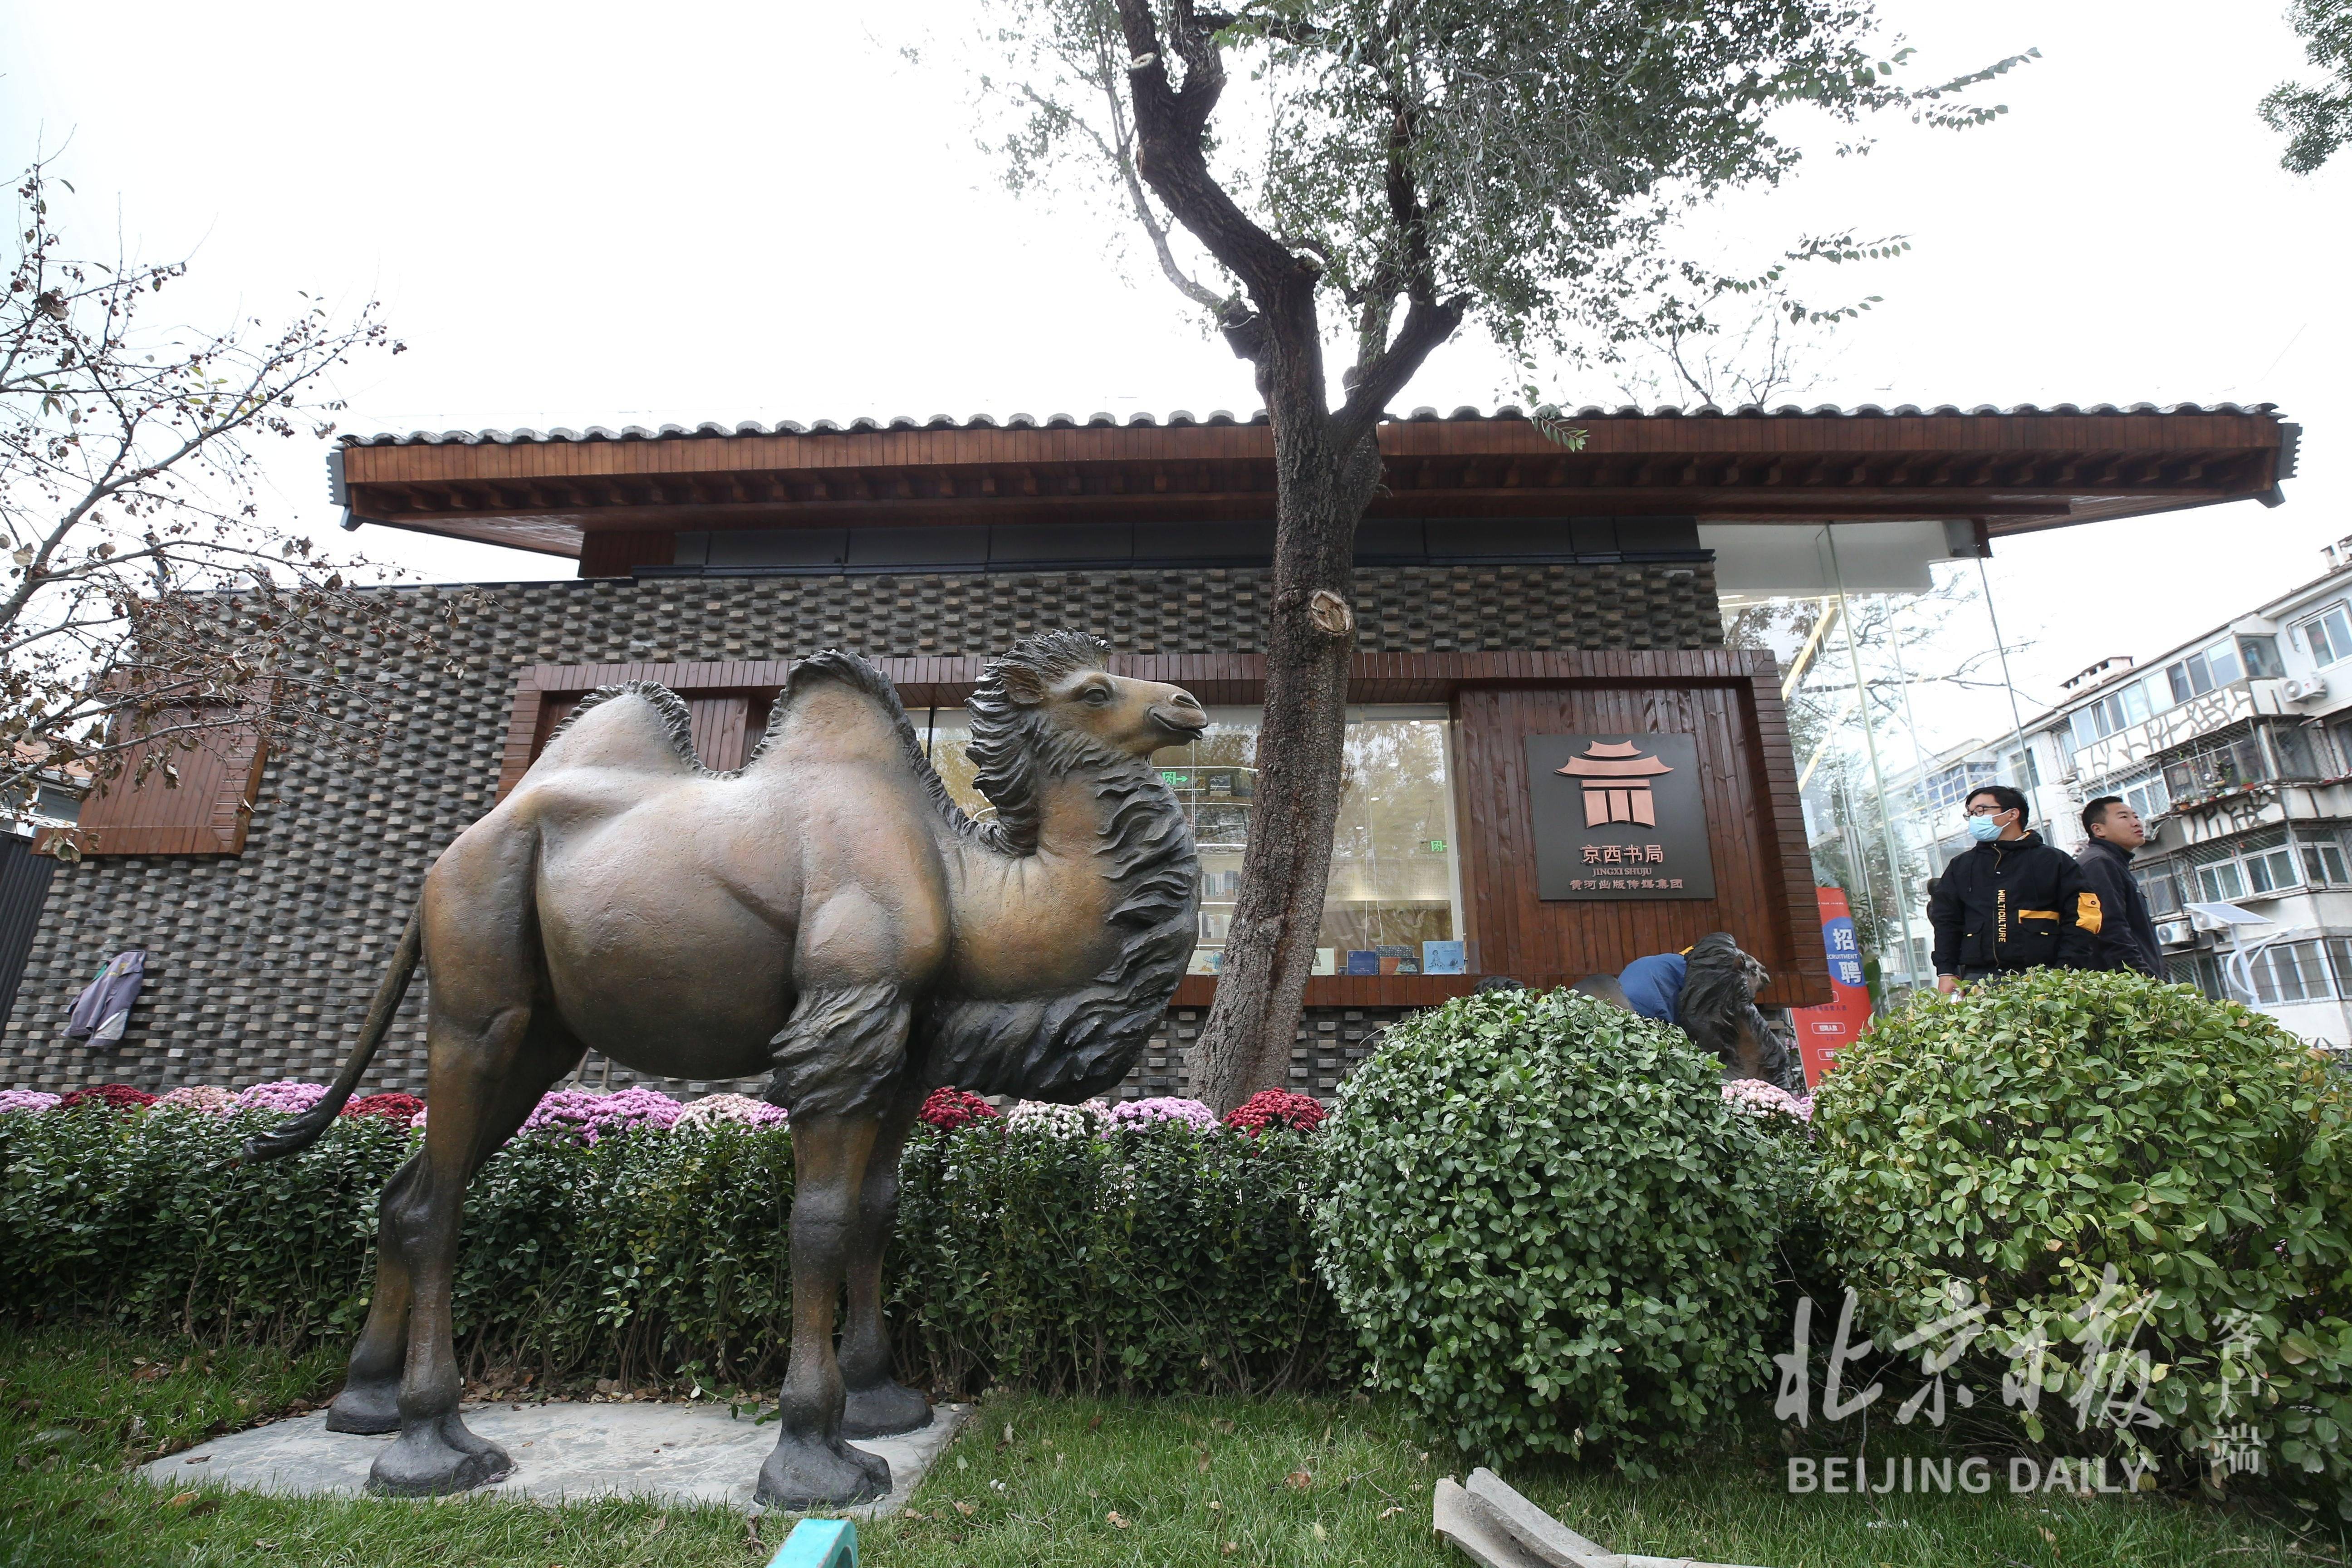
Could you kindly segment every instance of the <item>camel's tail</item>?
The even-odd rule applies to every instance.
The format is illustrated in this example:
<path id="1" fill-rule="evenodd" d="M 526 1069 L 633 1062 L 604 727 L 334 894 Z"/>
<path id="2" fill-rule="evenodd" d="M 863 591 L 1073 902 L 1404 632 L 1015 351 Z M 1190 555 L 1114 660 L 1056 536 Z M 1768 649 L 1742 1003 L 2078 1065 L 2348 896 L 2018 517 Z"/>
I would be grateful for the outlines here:
<path id="1" fill-rule="evenodd" d="M 403 1001 L 418 963 L 421 948 L 421 910 L 412 913 L 373 999 L 355 1048 L 324 1098 L 300 1117 L 267 1133 L 247 1139 L 242 1154 L 246 1163 L 261 1163 L 298 1152 L 312 1144 L 331 1125 L 352 1096 L 386 1034 Z"/>

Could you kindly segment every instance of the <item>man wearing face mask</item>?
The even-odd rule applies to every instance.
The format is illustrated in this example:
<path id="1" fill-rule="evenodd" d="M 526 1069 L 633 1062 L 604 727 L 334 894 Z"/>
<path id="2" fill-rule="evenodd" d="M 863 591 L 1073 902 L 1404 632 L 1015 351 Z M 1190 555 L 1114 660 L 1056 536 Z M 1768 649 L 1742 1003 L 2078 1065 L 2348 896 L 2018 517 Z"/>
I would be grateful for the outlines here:
<path id="1" fill-rule="evenodd" d="M 1948 994 L 1963 984 L 2038 967 L 2090 968 L 2103 920 L 2102 905 L 2074 859 L 2027 828 L 2027 803 L 2021 792 L 2007 785 L 1987 785 L 1971 792 L 1964 805 L 1974 846 L 1953 858 L 1937 879 L 1928 905 L 1938 990 Z"/>

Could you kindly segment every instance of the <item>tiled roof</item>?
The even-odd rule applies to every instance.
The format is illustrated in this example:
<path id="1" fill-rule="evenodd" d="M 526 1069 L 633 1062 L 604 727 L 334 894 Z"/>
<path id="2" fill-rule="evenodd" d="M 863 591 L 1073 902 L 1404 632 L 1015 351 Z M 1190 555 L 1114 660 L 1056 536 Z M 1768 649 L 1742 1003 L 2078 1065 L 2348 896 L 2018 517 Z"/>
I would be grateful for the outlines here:
<path id="1" fill-rule="evenodd" d="M 1244 418 L 1221 408 L 1201 418 L 1182 409 L 1160 417 L 1143 411 L 1122 418 L 1103 411 L 1082 417 L 1058 413 L 1042 418 L 1018 412 L 1002 418 L 981 413 L 961 420 L 942 413 L 920 420 L 909 416 L 836 421 L 718 424 L 604 427 L 392 433 L 342 436 L 342 446 L 513 445 L 919 430 L 1260 425 L 1267 421 L 1263 409 Z M 1973 407 L 1862 405 L 1854 407 L 1746 405 L 1727 410 L 1711 405 L 1690 406 L 1584 405 L 1573 409 L 1540 405 L 1533 414 L 1543 418 L 1832 418 L 2071 416 L 2267 416 L 2276 411 L 2275 404 L 2179 404 L 2164 406 L 2144 402 L 2132 405 L 1977 405 Z M 1446 415 L 1424 405 L 1405 416 L 1410 422 L 1525 420 L 1530 416 L 1517 405 L 1503 405 L 1489 412 L 1465 405 Z"/>

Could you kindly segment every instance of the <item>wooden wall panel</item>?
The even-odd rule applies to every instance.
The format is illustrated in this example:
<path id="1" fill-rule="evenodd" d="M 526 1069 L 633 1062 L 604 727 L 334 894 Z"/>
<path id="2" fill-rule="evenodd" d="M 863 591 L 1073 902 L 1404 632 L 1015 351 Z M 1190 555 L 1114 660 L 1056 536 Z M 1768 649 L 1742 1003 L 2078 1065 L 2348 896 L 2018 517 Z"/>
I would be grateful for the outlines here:
<path id="1" fill-rule="evenodd" d="M 1619 968 L 1644 954 L 1678 950 L 1711 931 L 1728 931 L 1774 972 L 1771 1004 L 1798 1006 L 1829 999 L 1818 928 L 1792 918 L 1780 831 L 1760 742 L 1751 682 L 1670 687 L 1467 688 L 1457 691 L 1459 814 L 1466 921 L 1483 969 L 1538 984 Z M 1697 742 L 1717 896 L 1714 900 L 1543 900 L 1538 896 L 1531 800 L 1523 738 L 1528 734 L 1689 732 Z"/>
<path id="2" fill-rule="evenodd" d="M 243 849 L 266 759 L 257 727 L 222 721 L 227 710 L 214 710 L 193 751 L 181 749 L 179 738 L 164 734 L 130 748 L 118 776 L 91 789 L 74 828 L 46 830 L 37 839 L 36 853 L 52 853 L 59 840 L 68 840 L 86 856 L 163 855 L 236 855 Z M 150 726 L 156 732 L 184 727 L 193 721 L 189 710 L 165 709 Z M 161 749 L 178 775 L 176 787 L 160 765 L 140 779 L 142 763 Z"/>

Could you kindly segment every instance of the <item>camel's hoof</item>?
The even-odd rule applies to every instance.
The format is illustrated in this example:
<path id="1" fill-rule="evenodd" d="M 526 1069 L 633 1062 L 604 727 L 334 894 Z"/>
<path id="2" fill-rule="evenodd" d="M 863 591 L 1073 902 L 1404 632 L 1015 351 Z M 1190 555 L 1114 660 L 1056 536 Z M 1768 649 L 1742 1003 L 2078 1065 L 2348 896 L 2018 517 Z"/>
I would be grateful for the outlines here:
<path id="1" fill-rule="evenodd" d="M 374 1460 L 367 1485 L 369 1492 L 390 1496 L 433 1496 L 465 1491 L 501 1480 L 512 1472 L 512 1462 L 504 1450 L 469 1432 L 454 1412 L 406 1424 L 399 1438 Z"/>
<path id="2" fill-rule="evenodd" d="M 329 1431 L 370 1436 L 398 1432 L 401 1423 L 397 1402 L 399 1383 L 395 1380 L 382 1384 L 347 1383 L 330 1405 L 325 1426 Z"/>
<path id="3" fill-rule="evenodd" d="M 885 1437 L 915 1431 L 927 1426 L 932 1419 L 930 1404 L 921 1392 L 887 1381 L 869 1388 L 847 1390 L 840 1431 L 844 1437 L 853 1439 Z"/>
<path id="4" fill-rule="evenodd" d="M 892 1488 L 888 1461 L 835 1440 L 830 1443 L 786 1435 L 763 1463 L 754 1500 L 766 1508 L 799 1512 L 820 1508 L 854 1506 L 887 1496 Z"/>

